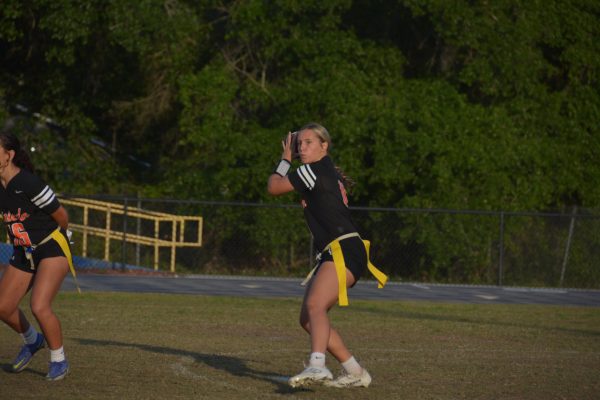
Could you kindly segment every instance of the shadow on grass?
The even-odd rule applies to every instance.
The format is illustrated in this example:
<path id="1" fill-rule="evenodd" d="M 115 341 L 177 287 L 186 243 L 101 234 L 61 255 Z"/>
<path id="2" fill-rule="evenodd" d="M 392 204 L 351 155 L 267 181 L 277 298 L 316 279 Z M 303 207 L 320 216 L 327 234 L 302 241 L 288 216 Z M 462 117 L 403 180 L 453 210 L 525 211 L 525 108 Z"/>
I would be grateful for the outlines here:
<path id="1" fill-rule="evenodd" d="M 106 340 L 87 339 L 83 338 L 72 338 L 83 345 L 92 346 L 104 346 L 134 348 L 144 351 L 161 354 L 166 354 L 192 358 L 195 362 L 202 363 L 212 368 L 226 372 L 234 376 L 251 378 L 265 381 L 276 386 L 276 393 L 283 394 L 292 394 L 301 391 L 306 391 L 306 388 L 297 389 L 290 387 L 287 383 L 287 379 L 274 372 L 260 371 L 248 367 L 245 360 L 239 358 L 214 354 L 207 354 L 160 346 L 134 343 L 129 343 Z"/>
<path id="2" fill-rule="evenodd" d="M 29 366 L 17 374 L 22 375 L 27 375 L 27 374 L 39 376 L 46 378 L 47 370 L 46 372 L 32 369 L 31 366 Z M 2 364 L 0 368 L 3 372 L 10 374 L 15 374 L 12 369 L 12 364 Z"/>

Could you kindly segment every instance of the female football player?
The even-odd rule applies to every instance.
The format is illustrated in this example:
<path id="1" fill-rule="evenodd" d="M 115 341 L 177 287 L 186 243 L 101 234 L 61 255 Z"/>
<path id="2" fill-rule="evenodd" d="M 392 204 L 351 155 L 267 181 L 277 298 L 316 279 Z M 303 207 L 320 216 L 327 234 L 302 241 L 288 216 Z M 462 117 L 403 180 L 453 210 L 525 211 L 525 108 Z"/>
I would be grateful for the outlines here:
<path id="1" fill-rule="evenodd" d="M 60 204 L 51 188 L 33 173 L 34 169 L 26 152 L 22 149 L 16 135 L 3 131 L 0 136 L 0 209 L 13 249 L 9 264 L 0 278 L 0 319 L 23 337 L 24 344 L 12 365 L 12 372 L 21 372 L 31 362 L 33 355 L 47 344 L 50 350 L 49 372 L 45 377 L 49 380 L 58 380 L 64 378 L 68 372 L 69 365 L 65 357 L 61 327 L 59 320 L 52 310 L 51 304 L 59 290 L 72 262 L 67 234 L 68 222 L 67 212 Z M 31 310 L 43 333 L 38 332 L 18 307 L 21 300 L 31 288 Z"/>
<path id="2" fill-rule="evenodd" d="M 361 277 L 367 267 L 380 278 L 385 277 L 369 263 L 366 244 L 360 237 L 350 217 L 345 187 L 346 179 L 335 166 L 328 154 L 331 147 L 331 139 L 325 127 L 312 122 L 293 134 L 289 134 L 282 143 L 283 149 L 282 159 L 268 181 L 268 192 L 272 195 L 281 195 L 295 190 L 301 195 L 305 218 L 314 239 L 315 246 L 320 253 L 317 257 L 319 263 L 308 283 L 300 313 L 300 324 L 310 334 L 312 350 L 308 366 L 299 374 L 290 378 L 290 386 L 297 387 L 320 381 L 329 386 L 339 387 L 368 386 L 372 377 L 357 361 L 348 350 L 337 331 L 330 326 L 328 311 L 338 300 L 341 305 L 347 305 L 346 289 L 353 286 Z M 326 350 L 342 364 L 345 373 L 334 380 L 325 362 Z M 292 155 L 297 150 L 302 166 L 290 173 Z"/>

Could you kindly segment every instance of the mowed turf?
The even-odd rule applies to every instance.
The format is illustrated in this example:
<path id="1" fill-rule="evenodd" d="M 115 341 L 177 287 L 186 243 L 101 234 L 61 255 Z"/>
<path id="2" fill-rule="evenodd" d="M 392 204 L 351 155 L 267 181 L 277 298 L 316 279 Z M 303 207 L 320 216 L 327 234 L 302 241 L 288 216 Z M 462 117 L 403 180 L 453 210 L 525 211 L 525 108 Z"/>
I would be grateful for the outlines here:
<path id="1" fill-rule="evenodd" d="M 3 324 L 0 329 L 0 398 L 7 399 L 382 399 L 598 399 L 600 395 L 600 308 L 516 305 L 467 305 L 412 302 L 383 302 L 351 300 L 350 307 L 332 309 L 331 318 L 356 356 L 371 373 L 373 382 L 370 388 L 338 389 L 315 386 L 305 389 L 293 389 L 286 384 L 287 377 L 301 371 L 309 350 L 309 339 L 296 322 L 301 299 L 260 299 L 179 295 L 104 293 L 59 293 L 54 307 L 62 321 L 67 355 L 71 364 L 71 372 L 63 382 L 45 382 L 49 350 L 41 351 L 26 370 L 19 374 L 8 373 L 10 363 L 18 351 L 21 339 Z M 330 356 L 327 364 L 336 375 L 340 368 Z"/>

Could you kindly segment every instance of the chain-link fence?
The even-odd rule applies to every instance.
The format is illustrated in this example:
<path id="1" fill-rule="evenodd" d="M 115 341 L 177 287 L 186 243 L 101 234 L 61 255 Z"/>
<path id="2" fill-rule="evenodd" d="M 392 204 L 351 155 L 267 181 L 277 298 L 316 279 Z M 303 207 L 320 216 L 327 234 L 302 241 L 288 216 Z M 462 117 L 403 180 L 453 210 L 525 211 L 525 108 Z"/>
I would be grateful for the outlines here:
<path id="1" fill-rule="evenodd" d="M 531 213 L 418 209 L 364 208 L 352 208 L 352 215 L 362 237 L 371 240 L 371 261 L 394 280 L 423 282 L 551 287 L 600 288 L 600 216 L 577 208 L 567 213 Z M 96 197 L 101 200 L 118 203 L 122 206 L 178 215 L 203 216 L 202 247 L 176 248 L 175 263 L 177 273 L 240 274 L 281 276 L 302 276 L 313 266 L 315 254 L 300 205 L 263 204 Z M 86 258 L 76 257 L 76 266 L 117 268 L 152 267 L 158 254 L 160 270 L 168 271 L 173 249 L 164 247 L 157 251 L 154 247 L 129 242 L 126 236 L 143 234 L 169 240 L 173 234 L 168 227 L 152 226 L 126 214 L 110 220 L 111 229 L 122 231 L 122 239 L 111 239 L 108 260 L 104 260 L 106 253 L 106 239 L 99 236 L 87 239 Z M 88 225 L 106 226 L 105 215 L 98 213 L 89 215 Z M 75 233 L 73 251 L 76 256 L 81 255 L 81 234 Z M 81 211 L 69 209 L 71 220 L 81 223 Z M 6 260 L 11 247 L 2 247 L 0 257 Z"/>

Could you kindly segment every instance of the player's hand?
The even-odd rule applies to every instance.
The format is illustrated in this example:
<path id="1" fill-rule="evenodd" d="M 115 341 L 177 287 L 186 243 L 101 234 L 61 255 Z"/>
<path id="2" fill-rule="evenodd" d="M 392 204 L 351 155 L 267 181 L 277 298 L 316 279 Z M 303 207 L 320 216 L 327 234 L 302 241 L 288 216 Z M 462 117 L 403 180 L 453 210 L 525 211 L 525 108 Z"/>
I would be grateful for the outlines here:
<path id="1" fill-rule="evenodd" d="M 292 132 L 288 132 L 287 136 L 286 136 L 282 142 L 282 146 L 283 150 L 281 158 L 291 162 L 292 158 Z"/>
<path id="2" fill-rule="evenodd" d="M 70 229 L 66 229 L 66 232 L 68 240 L 71 245 L 75 243 L 72 241 L 72 237 L 73 233 Z"/>

